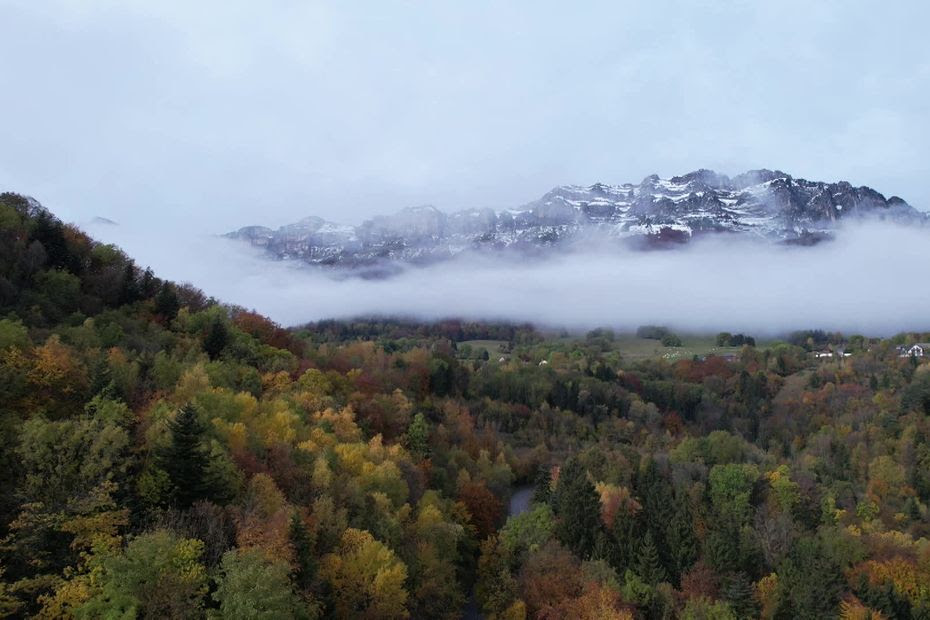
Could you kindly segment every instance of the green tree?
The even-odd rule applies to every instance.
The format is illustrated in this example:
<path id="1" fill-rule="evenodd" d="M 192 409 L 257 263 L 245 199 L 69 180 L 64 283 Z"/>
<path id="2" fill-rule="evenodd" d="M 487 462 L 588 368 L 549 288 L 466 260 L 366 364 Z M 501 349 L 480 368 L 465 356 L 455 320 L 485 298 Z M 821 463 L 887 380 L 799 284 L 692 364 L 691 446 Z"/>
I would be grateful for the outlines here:
<path id="1" fill-rule="evenodd" d="M 289 529 L 289 539 L 294 551 L 296 567 L 294 571 L 294 578 L 299 587 L 305 590 L 309 588 L 312 583 L 316 570 L 316 559 L 314 555 L 314 540 L 304 522 L 300 513 L 296 511 L 292 514 Z"/>
<path id="2" fill-rule="evenodd" d="M 713 601 L 706 597 L 690 597 L 681 613 L 681 620 L 737 620 L 737 616 L 726 602 L 722 601 Z"/>
<path id="3" fill-rule="evenodd" d="M 639 577 L 646 583 L 653 586 L 665 581 L 667 577 L 665 570 L 661 563 L 658 550 L 653 540 L 651 531 L 647 530 L 646 534 L 643 539 L 634 563 L 634 570 Z"/>
<path id="4" fill-rule="evenodd" d="M 173 486 L 173 504 L 185 509 L 200 499 L 208 499 L 210 494 L 209 490 L 208 473 L 209 458 L 207 448 L 202 440 L 206 428 L 200 421 L 195 407 L 189 404 L 179 410 L 174 420 L 169 422 L 170 439 L 169 444 L 157 453 L 158 466 L 166 473 Z"/>
<path id="5" fill-rule="evenodd" d="M 673 505 L 672 517 L 667 525 L 665 538 L 668 546 L 670 557 L 669 567 L 676 584 L 681 576 L 694 564 L 698 557 L 698 541 L 694 533 L 692 514 L 688 497 L 683 493 L 676 496 Z"/>
<path id="6" fill-rule="evenodd" d="M 211 597 L 218 603 L 223 618 L 231 620 L 276 620 L 280 618 L 297 618 L 305 615 L 302 602 L 295 592 L 289 578 L 290 567 L 286 562 L 269 560 L 262 551 L 251 549 L 228 551 L 222 558 L 216 590 Z"/>
<path id="7" fill-rule="evenodd" d="M 674 490 L 668 478 L 660 471 L 657 462 L 650 457 L 638 471 L 634 481 L 635 490 L 641 501 L 643 509 L 642 514 L 646 519 L 645 525 L 651 533 L 653 542 L 658 550 L 660 561 L 668 572 L 674 572 L 675 563 L 672 559 L 672 553 L 668 540 L 669 531 L 672 526 L 685 526 L 682 522 L 675 523 L 676 502 L 674 495 Z M 687 534 L 683 530 L 675 533 L 683 535 Z"/>
<path id="8" fill-rule="evenodd" d="M 588 558 L 593 550 L 597 536 L 601 526 L 600 511 L 600 498 L 594 486 L 589 479 L 586 471 L 578 459 L 570 458 L 560 472 L 557 486 L 553 495 L 553 509 L 557 517 L 556 534 L 560 541 L 582 558 Z"/>
<path id="9" fill-rule="evenodd" d="M 99 590 L 84 604 L 76 610 L 76 617 L 89 619 L 104 618 L 182 619 L 202 617 L 203 598 L 207 590 L 208 579 L 205 567 L 199 561 L 204 546 L 200 540 L 182 538 L 166 530 L 158 530 L 140 536 L 131 541 L 124 551 L 107 555 L 97 561 L 99 567 L 96 572 L 100 583 Z"/>
<path id="10" fill-rule="evenodd" d="M 203 345 L 204 350 L 208 355 L 211 360 L 216 360 L 226 347 L 229 341 L 229 333 L 225 323 L 221 318 L 217 317 L 211 322 L 204 340 Z"/>
<path id="11" fill-rule="evenodd" d="M 778 570 L 780 595 L 785 616 L 807 620 L 834 616 L 844 589 L 844 582 L 841 568 L 828 552 L 827 548 L 819 538 L 809 537 L 798 541 Z"/>
<path id="12" fill-rule="evenodd" d="M 180 301 L 178 297 L 173 284 L 169 282 L 164 282 L 154 298 L 155 309 L 155 313 L 163 317 L 166 321 L 170 321 L 176 317 L 180 307 Z"/>
<path id="13" fill-rule="evenodd" d="M 419 459 L 423 459 L 428 455 L 429 425 L 425 417 L 422 412 L 418 412 L 414 417 L 408 429 L 407 436 L 407 445 L 413 455 Z"/>
<path id="14" fill-rule="evenodd" d="M 611 527 L 608 550 L 609 555 L 607 559 L 618 574 L 625 574 L 627 570 L 632 568 L 645 527 L 641 518 L 624 510 L 619 510 Z"/>
<path id="15" fill-rule="evenodd" d="M 138 301 L 141 297 L 141 291 L 139 283 L 137 280 L 136 268 L 131 262 L 126 264 L 123 275 L 119 297 L 120 304 L 130 304 Z"/>
<path id="16" fill-rule="evenodd" d="M 743 572 L 738 572 L 730 575 L 726 580 L 721 593 L 739 620 L 750 620 L 758 617 L 754 588 L 751 579 Z"/>
<path id="17" fill-rule="evenodd" d="M 547 504 L 535 504 L 531 509 L 520 514 L 510 517 L 498 534 L 500 547 L 513 557 L 520 558 L 538 549 L 550 539 L 554 525 L 552 510 Z"/>
<path id="18" fill-rule="evenodd" d="M 727 464 L 713 466 L 709 476 L 709 490 L 712 506 L 718 519 L 722 520 L 728 528 L 737 528 L 748 523 L 752 512 L 752 507 L 750 501 L 754 485 L 759 478 L 759 471 L 755 465 L 745 464 Z"/>
<path id="19" fill-rule="evenodd" d="M 551 467 L 544 465 L 539 467 L 534 482 L 534 490 L 532 500 L 533 503 L 549 503 L 552 493 L 552 480 Z"/>
<path id="20" fill-rule="evenodd" d="M 475 596 L 482 609 L 491 617 L 501 617 L 507 608 L 511 606 L 517 597 L 518 585 L 510 570 L 510 564 L 511 556 L 494 535 L 490 536 L 481 543 L 481 551 L 478 563 L 475 588 Z"/>
<path id="21" fill-rule="evenodd" d="M 129 436 L 123 428 L 99 418 L 82 417 L 68 420 L 48 421 L 42 418 L 34 418 L 23 425 L 20 445 L 17 452 L 24 477 L 20 490 L 21 498 L 27 502 L 42 504 L 45 510 L 52 512 L 67 511 L 75 498 L 85 498 L 107 481 L 119 481 L 130 465 L 128 460 Z"/>
<path id="22" fill-rule="evenodd" d="M 0 319 L 0 351 L 12 347 L 23 349 L 27 348 L 30 344 L 28 331 L 21 321 L 17 320 L 4 319 Z"/>

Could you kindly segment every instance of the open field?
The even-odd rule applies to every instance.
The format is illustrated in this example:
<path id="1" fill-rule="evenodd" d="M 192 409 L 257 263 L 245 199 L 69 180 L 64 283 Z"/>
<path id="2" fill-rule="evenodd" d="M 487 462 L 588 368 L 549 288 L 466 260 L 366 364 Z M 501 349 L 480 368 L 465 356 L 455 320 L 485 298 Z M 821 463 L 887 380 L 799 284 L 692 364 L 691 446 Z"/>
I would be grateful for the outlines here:
<path id="1" fill-rule="evenodd" d="M 497 359 L 501 356 L 509 357 L 509 353 L 504 353 L 501 347 L 506 347 L 509 343 L 505 340 L 471 340 L 459 342 L 457 346 L 460 352 L 466 346 L 471 347 L 472 351 L 469 357 L 473 359 L 479 358 L 483 350 L 487 350 L 490 359 Z"/>
<path id="2" fill-rule="evenodd" d="M 614 345 L 624 358 L 631 361 L 642 359 L 662 357 L 668 359 L 687 359 L 697 355 L 706 355 L 713 354 L 717 355 L 738 354 L 742 347 L 716 347 L 715 336 L 709 335 L 693 335 L 679 334 L 682 342 L 682 347 L 665 347 L 657 340 L 639 338 L 631 334 L 616 335 Z"/>
<path id="3" fill-rule="evenodd" d="M 716 334 L 678 334 L 682 342 L 682 347 L 664 347 L 659 340 L 639 338 L 631 333 L 617 333 L 613 340 L 613 349 L 619 352 L 627 362 L 647 359 L 662 358 L 671 360 L 689 359 L 695 356 L 739 354 L 741 347 L 717 347 L 716 342 Z M 468 340 L 457 343 L 460 353 L 468 346 L 471 350 L 468 359 L 479 359 L 483 351 L 488 351 L 489 358 L 495 360 L 502 356 L 509 358 L 511 353 L 504 351 L 509 343 L 505 340 Z M 584 340 L 586 335 L 558 335 L 550 333 L 544 335 L 546 342 L 569 346 Z M 766 341 L 758 341 L 757 346 L 761 347 L 766 345 Z"/>
<path id="4" fill-rule="evenodd" d="M 688 359 L 695 356 L 738 354 L 742 347 L 717 347 L 716 342 L 716 334 L 695 334 L 677 333 L 683 343 L 681 347 L 664 347 L 659 340 L 639 338 L 634 333 L 616 333 L 612 342 L 613 349 L 619 352 L 626 361 L 636 361 L 646 359 L 661 358 L 674 360 L 681 359 Z M 557 336 L 550 334 L 546 334 L 546 339 L 568 345 L 585 339 L 585 335 Z M 757 346 L 761 347 L 766 346 L 767 342 L 762 340 L 757 340 Z"/>

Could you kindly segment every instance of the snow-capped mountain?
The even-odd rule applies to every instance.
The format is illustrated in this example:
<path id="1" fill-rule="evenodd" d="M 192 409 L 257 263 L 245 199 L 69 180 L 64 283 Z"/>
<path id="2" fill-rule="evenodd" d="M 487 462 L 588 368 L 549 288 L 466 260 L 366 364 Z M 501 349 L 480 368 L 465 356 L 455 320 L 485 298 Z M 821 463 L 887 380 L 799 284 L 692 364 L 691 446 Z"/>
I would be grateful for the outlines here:
<path id="1" fill-rule="evenodd" d="M 732 178 L 704 169 L 664 180 L 653 174 L 638 184 L 575 186 L 560 186 L 520 208 L 497 212 L 490 209 L 473 209 L 447 214 L 431 206 L 410 207 L 392 215 L 375 217 L 358 226 L 339 225 L 312 216 L 276 230 L 260 226 L 249 226 L 225 235 L 265 249 L 273 258 L 302 260 L 312 264 L 363 267 L 403 263 L 428 263 L 469 251 L 515 250 L 532 251 L 577 240 L 590 232 L 647 246 L 685 242 L 699 235 L 715 233 L 741 233 L 774 242 L 809 244 L 830 237 L 840 219 L 873 218 L 918 225 L 928 223 L 928 217 L 896 196 L 888 198 L 868 187 L 856 187 L 845 181 L 834 183 L 807 181 L 779 171 L 753 170 Z"/>

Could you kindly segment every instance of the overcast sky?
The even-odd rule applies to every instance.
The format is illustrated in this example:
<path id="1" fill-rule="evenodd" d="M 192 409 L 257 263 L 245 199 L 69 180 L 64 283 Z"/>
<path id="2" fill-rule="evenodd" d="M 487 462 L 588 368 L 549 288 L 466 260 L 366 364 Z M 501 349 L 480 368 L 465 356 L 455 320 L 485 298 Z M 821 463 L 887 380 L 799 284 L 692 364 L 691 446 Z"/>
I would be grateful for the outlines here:
<path id="1" fill-rule="evenodd" d="M 278 225 L 312 214 L 348 223 L 413 204 L 430 203 L 447 210 L 473 206 L 510 207 L 532 200 L 556 184 L 637 181 L 654 172 L 666 177 L 704 166 L 730 174 L 765 166 L 816 180 L 847 180 L 901 196 L 922 210 L 930 207 L 930 47 L 925 43 L 930 3 L 829 1 L 729 2 L 395 2 L 47 0 L 0 0 L 0 77 L 0 188 L 33 195 L 66 220 L 80 222 L 102 215 L 129 226 L 186 226 L 216 233 L 250 223 Z"/>

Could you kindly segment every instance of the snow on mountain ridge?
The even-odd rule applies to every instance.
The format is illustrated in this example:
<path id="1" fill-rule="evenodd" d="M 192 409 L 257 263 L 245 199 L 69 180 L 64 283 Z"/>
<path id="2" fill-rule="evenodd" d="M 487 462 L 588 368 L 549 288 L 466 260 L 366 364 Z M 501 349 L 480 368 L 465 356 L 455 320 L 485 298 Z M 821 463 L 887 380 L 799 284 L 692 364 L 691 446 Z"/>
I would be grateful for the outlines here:
<path id="1" fill-rule="evenodd" d="M 303 260 L 310 263 L 356 267 L 394 261 L 420 263 L 447 258 L 463 251 L 513 249 L 531 252 L 574 239 L 591 230 L 615 239 L 643 239 L 650 243 L 683 242 L 697 235 L 720 232 L 749 234 L 772 241 L 806 244 L 829 236 L 841 218 L 871 217 L 924 225 L 929 219 L 895 195 L 888 199 L 868 186 L 856 187 L 845 181 L 834 183 L 807 181 L 776 170 L 752 170 L 731 178 L 710 170 L 702 169 L 667 179 L 652 174 L 639 183 L 556 186 L 540 198 L 514 209 L 497 212 L 490 209 L 469 209 L 448 214 L 431 205 L 409 207 L 391 215 L 376 216 L 358 226 L 340 225 L 312 216 L 275 230 L 259 226 L 249 226 L 227 235 L 266 249 L 274 258 Z"/>

